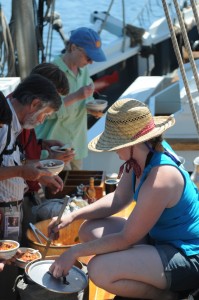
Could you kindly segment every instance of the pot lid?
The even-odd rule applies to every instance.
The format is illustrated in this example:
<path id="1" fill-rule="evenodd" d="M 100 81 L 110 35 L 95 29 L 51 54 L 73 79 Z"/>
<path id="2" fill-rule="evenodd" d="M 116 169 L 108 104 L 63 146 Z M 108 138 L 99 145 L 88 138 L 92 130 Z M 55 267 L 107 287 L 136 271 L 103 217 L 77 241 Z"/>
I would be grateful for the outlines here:
<path id="1" fill-rule="evenodd" d="M 49 272 L 49 268 L 54 261 L 55 260 L 41 260 L 33 263 L 28 267 L 27 274 L 30 278 L 30 279 L 39 285 L 51 291 L 59 293 L 64 293 L 68 294 L 71 293 L 75 293 L 85 289 L 88 283 L 88 279 L 85 273 L 75 266 L 72 267 L 66 277 L 56 278 L 53 277 Z"/>

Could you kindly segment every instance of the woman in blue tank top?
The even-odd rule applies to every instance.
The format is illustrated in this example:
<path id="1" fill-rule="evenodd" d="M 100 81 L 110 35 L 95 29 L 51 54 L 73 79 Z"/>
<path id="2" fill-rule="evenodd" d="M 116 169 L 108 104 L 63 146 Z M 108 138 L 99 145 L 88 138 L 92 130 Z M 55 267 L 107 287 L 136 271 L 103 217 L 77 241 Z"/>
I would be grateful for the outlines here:
<path id="1" fill-rule="evenodd" d="M 198 189 L 191 180 L 189 174 L 181 165 L 179 158 L 162 138 L 162 134 L 175 123 L 173 116 L 166 116 L 152 117 L 150 111 L 146 105 L 139 101 L 132 99 L 120 99 L 109 108 L 106 118 L 106 123 L 104 132 L 92 140 L 89 144 L 89 149 L 93 151 L 116 151 L 120 159 L 125 161 L 120 170 L 121 179 L 115 192 L 107 195 L 94 203 L 70 214 L 65 216 L 60 224 L 54 228 L 54 232 L 78 219 L 86 219 L 79 232 L 81 243 L 72 247 L 55 261 L 50 268 L 50 272 L 56 277 L 66 274 L 75 260 L 82 256 L 94 255 L 88 265 L 88 275 L 94 283 L 104 289 L 116 295 L 116 299 L 125 299 L 129 298 L 138 299 L 172 300 L 179 299 L 180 294 L 187 293 L 199 287 L 199 208 Z M 128 219 L 120 218 L 113 215 L 129 205 L 135 199 L 136 205 Z M 49 233 L 55 223 L 55 218 L 49 225 Z"/>

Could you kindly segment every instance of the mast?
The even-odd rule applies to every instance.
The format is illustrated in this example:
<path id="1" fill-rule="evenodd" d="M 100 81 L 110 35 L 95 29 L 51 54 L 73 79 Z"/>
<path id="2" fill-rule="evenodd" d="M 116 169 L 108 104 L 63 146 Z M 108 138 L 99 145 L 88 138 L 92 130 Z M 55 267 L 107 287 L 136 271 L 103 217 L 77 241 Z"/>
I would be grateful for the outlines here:
<path id="1" fill-rule="evenodd" d="M 36 29 L 34 16 L 33 1 L 31 0 L 12 0 L 12 9 L 11 26 L 11 30 L 14 43 L 17 54 L 18 64 L 18 74 L 22 79 L 26 77 L 30 72 L 34 66 L 38 64 L 38 54 L 36 34 Z"/>

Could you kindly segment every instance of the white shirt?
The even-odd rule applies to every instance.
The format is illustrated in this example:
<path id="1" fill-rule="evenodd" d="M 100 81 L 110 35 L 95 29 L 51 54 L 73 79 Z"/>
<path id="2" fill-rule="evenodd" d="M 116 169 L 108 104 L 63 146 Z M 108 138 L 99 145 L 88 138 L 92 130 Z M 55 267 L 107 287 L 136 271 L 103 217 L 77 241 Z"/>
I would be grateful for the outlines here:
<path id="1" fill-rule="evenodd" d="M 23 178 L 19 177 L 14 177 L 12 178 L 0 181 L 0 202 L 6 202 L 22 200 L 23 199 L 24 191 L 26 184 Z M 19 134 L 22 130 L 22 129 L 16 114 L 8 98 L 7 100 L 12 111 L 11 135 L 11 138 L 10 143 L 7 148 L 8 149 L 12 149 L 16 141 L 16 139 Z M 17 146 L 15 151 L 12 154 L 8 155 L 3 155 L 3 160 L 1 168 L 6 167 L 12 166 L 21 165 L 20 154 L 19 147 Z M 5 125 L 0 129 L 0 153 L 3 151 L 6 144 L 7 139 L 8 127 L 9 126 Z"/>

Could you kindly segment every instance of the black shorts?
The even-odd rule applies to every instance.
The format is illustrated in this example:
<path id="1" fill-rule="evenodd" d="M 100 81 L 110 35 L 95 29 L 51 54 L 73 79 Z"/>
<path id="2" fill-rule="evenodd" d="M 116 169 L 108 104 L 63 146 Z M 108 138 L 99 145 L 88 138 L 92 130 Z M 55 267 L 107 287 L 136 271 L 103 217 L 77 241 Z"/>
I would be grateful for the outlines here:
<path id="1" fill-rule="evenodd" d="M 161 258 L 164 268 L 165 274 L 167 281 L 167 287 L 169 290 L 177 292 L 186 290 L 190 290 L 195 289 L 199 287 L 199 254 L 191 256 L 187 256 L 178 249 L 171 245 L 155 245 L 156 248 Z"/>

